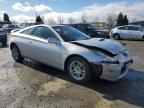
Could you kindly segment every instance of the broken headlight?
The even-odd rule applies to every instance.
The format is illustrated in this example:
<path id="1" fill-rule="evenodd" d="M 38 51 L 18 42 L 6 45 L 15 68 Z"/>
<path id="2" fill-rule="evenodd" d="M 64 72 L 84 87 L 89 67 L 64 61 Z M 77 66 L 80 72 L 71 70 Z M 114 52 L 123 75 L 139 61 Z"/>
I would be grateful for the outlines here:
<path id="1" fill-rule="evenodd" d="M 109 57 L 109 56 L 104 54 L 100 52 L 97 52 L 98 55 L 103 56 L 104 60 L 103 58 L 102 63 L 109 64 L 119 64 L 119 62 L 117 58 L 117 56 L 113 57 Z"/>

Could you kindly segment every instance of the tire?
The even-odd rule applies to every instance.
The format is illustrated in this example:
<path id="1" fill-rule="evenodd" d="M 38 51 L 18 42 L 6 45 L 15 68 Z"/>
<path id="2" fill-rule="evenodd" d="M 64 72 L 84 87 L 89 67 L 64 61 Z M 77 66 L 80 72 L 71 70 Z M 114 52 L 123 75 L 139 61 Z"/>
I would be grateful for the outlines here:
<path id="1" fill-rule="evenodd" d="M 90 64 L 84 59 L 80 57 L 74 57 L 70 59 L 67 65 L 67 70 L 69 78 L 73 81 L 77 83 L 87 83 L 90 79 L 91 75 L 91 71 Z M 80 66 L 78 69 L 78 65 L 80 62 L 81 66 L 79 65 Z M 75 69 L 73 68 L 75 67 Z M 75 63 L 75 66 L 74 65 Z"/>
<path id="2" fill-rule="evenodd" d="M 113 37 L 114 40 L 119 40 L 120 38 L 119 34 L 114 34 Z"/>
<path id="3" fill-rule="evenodd" d="M 11 47 L 11 51 L 13 59 L 17 62 L 21 63 L 24 59 L 21 55 L 19 48 L 15 45 L 12 45 Z"/>

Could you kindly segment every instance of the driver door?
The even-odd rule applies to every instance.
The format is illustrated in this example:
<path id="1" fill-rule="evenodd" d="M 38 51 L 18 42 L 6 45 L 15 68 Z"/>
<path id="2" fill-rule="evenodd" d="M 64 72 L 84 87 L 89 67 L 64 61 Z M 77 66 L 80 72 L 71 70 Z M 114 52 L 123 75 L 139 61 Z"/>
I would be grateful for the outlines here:
<path id="1" fill-rule="evenodd" d="M 60 64 L 60 51 L 61 45 L 59 44 L 60 45 L 56 44 L 48 43 L 48 38 L 52 37 L 56 38 L 55 34 L 47 27 L 41 26 L 37 27 L 36 27 L 32 35 L 33 35 L 33 38 L 30 43 L 32 47 L 30 47 L 31 49 L 30 48 L 31 52 L 31 56 L 35 59 L 47 64 L 53 66 L 59 66 Z"/>

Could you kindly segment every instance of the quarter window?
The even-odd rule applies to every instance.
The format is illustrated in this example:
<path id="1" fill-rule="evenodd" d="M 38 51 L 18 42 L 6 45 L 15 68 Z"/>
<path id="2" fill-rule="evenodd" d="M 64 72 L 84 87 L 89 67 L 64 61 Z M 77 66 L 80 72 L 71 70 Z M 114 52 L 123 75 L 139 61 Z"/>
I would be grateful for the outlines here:
<path id="1" fill-rule="evenodd" d="M 29 29 L 22 31 L 21 33 L 29 35 L 31 35 L 33 31 L 33 28 L 29 28 Z"/>
<path id="2" fill-rule="evenodd" d="M 55 34 L 50 30 L 48 29 L 50 28 L 44 27 L 36 27 L 36 28 L 33 33 L 33 35 L 44 39 L 47 39 L 51 37 L 55 37 Z"/>

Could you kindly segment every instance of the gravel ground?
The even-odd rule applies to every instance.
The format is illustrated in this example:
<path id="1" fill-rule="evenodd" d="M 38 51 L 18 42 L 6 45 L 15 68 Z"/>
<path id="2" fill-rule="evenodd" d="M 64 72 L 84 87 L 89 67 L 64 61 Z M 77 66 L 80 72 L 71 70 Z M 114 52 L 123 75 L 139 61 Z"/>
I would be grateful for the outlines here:
<path id="1" fill-rule="evenodd" d="M 121 43 L 126 44 L 126 46 L 132 55 L 134 60 L 134 63 L 129 72 L 125 77 L 114 83 L 102 80 L 95 79 L 85 85 L 81 85 L 75 84 L 69 81 L 67 77 L 63 72 L 50 67 L 44 65 L 40 65 L 30 60 L 25 60 L 23 64 L 16 63 L 12 58 L 10 51 L 8 47 L 2 48 L 0 44 L 0 104 L 0 108 L 144 108 L 144 41 L 120 41 Z"/>

